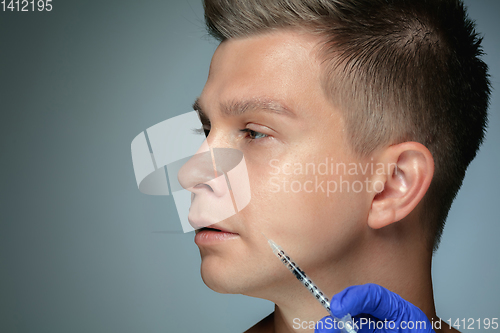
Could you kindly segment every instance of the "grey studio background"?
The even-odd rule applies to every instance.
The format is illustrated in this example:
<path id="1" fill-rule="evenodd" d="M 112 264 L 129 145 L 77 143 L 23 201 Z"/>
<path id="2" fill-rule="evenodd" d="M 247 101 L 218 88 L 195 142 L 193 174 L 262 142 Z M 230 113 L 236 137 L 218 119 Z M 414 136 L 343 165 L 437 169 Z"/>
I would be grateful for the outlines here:
<path id="1" fill-rule="evenodd" d="M 0 332 L 242 332 L 273 310 L 271 302 L 238 295 L 219 295 L 204 286 L 199 273 L 200 258 L 192 234 L 155 233 L 167 219 L 178 219 L 172 199 L 163 201 L 162 211 L 151 211 L 150 198 L 138 192 L 131 163 L 130 142 L 140 132 L 165 119 L 191 110 L 191 104 L 202 90 L 216 43 L 205 35 L 201 1 L 84 1 L 54 0 L 52 12 L 0 13 Z M 500 221 L 498 214 L 500 179 L 500 63 L 499 22 L 500 2 L 468 0 L 469 12 L 485 37 L 484 46 L 493 84 L 489 130 L 486 141 L 469 171 L 449 217 L 441 246 L 434 260 L 434 288 L 438 314 L 444 318 L 500 318 Z"/>

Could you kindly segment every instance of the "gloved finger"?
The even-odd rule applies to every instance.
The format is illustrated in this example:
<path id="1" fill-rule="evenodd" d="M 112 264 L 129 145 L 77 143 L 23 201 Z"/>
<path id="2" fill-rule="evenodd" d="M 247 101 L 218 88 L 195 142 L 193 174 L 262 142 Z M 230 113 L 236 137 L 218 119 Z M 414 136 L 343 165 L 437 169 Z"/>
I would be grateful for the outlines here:
<path id="1" fill-rule="evenodd" d="M 333 296 L 330 304 L 330 308 L 333 315 L 341 318 L 349 313 L 353 316 L 364 314 L 368 314 L 380 319 L 384 319 L 396 321 L 401 313 L 402 308 L 406 308 L 405 301 L 398 295 L 376 284 L 363 284 L 365 285 L 352 286 L 345 289 L 339 293 Z"/>

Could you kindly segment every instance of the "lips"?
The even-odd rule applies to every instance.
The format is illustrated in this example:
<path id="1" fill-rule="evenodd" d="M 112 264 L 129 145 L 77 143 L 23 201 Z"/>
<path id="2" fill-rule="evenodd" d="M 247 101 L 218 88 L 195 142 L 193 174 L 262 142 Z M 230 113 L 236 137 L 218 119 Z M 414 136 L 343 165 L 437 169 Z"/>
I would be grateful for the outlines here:
<path id="1" fill-rule="evenodd" d="M 232 232 L 228 229 L 213 225 L 209 227 L 204 227 L 196 231 L 195 242 L 198 246 L 202 246 L 218 244 L 225 241 L 238 238 L 240 237 L 239 234 Z"/>

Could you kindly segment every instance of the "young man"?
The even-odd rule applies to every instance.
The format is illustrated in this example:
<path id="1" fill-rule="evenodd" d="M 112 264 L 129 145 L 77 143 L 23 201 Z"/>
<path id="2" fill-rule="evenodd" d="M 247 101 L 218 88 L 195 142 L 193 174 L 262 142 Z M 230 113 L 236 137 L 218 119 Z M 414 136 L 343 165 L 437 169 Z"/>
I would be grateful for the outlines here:
<path id="1" fill-rule="evenodd" d="M 195 104 L 210 146 L 234 148 L 243 152 L 249 175 L 252 199 L 246 208 L 228 219 L 197 231 L 195 239 L 202 257 L 201 274 L 207 286 L 221 293 L 238 293 L 270 300 L 276 304 L 274 312 L 247 332 L 313 331 L 312 327 L 303 323 L 317 322 L 326 314 L 324 309 L 273 255 L 263 234 L 280 244 L 328 296 L 339 293 L 332 301 L 332 311 L 349 312 L 353 315 L 369 314 L 375 320 L 407 321 L 419 321 L 436 322 L 431 276 L 432 253 L 437 247 L 448 211 L 469 165 L 483 139 L 489 95 L 487 67 L 480 59 L 480 41 L 459 0 L 249 0 L 245 1 L 205 0 L 205 18 L 210 33 L 221 42 L 213 57 L 206 86 Z M 205 197 L 224 195 L 216 182 L 200 180 L 193 188 L 193 207 Z M 200 214 L 204 224 L 210 224 L 210 214 Z M 434 327 L 436 332 L 450 330 L 443 322 L 442 327 Z"/>

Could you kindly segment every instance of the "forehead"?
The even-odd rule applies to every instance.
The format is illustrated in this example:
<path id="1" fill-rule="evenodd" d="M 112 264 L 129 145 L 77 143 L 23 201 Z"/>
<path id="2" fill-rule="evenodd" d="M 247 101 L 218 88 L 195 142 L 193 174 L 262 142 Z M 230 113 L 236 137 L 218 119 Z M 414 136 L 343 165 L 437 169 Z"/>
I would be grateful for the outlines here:
<path id="1" fill-rule="evenodd" d="M 241 100 L 256 99 L 266 99 L 279 101 L 293 109 L 299 107 L 312 98 L 325 98 L 321 87 L 320 74 L 320 63 L 316 54 L 319 42 L 317 38 L 309 34 L 292 31 L 279 31 L 266 34 L 243 38 L 234 38 L 221 43 L 214 54 L 211 64 L 207 83 L 200 98 L 200 102 L 204 106 L 208 104 L 212 107 L 222 103 L 233 103 Z"/>

